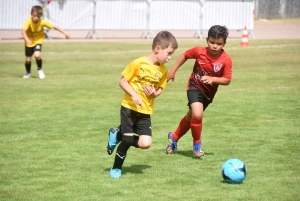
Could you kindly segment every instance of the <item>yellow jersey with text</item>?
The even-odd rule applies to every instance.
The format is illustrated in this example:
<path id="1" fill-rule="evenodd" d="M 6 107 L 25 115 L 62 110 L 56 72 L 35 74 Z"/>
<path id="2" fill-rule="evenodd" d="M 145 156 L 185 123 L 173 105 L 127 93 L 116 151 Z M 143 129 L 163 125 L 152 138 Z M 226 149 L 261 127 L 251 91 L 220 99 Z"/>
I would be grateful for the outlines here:
<path id="1" fill-rule="evenodd" d="M 32 18 L 28 18 L 25 23 L 23 27 L 24 31 L 25 30 L 28 37 L 32 42 L 32 44 L 30 45 L 25 42 L 25 45 L 28 47 L 33 47 L 38 44 L 42 44 L 45 38 L 44 27 L 46 27 L 49 29 L 53 28 L 55 26 L 49 22 L 45 21 L 46 20 L 41 19 L 36 23 L 35 24 L 32 20 Z"/>
<path id="2" fill-rule="evenodd" d="M 141 97 L 142 101 L 142 106 L 136 105 L 130 95 L 126 93 L 123 98 L 121 105 L 132 110 L 145 114 L 152 114 L 154 107 L 154 97 L 146 95 L 143 88 L 145 85 L 154 86 L 156 90 L 160 88 L 165 88 L 167 83 L 167 78 L 168 70 L 165 65 L 162 64 L 158 66 L 150 63 L 147 59 L 147 57 L 142 57 L 132 61 L 127 67 L 123 70 L 122 75 L 128 82 L 132 89 Z"/>

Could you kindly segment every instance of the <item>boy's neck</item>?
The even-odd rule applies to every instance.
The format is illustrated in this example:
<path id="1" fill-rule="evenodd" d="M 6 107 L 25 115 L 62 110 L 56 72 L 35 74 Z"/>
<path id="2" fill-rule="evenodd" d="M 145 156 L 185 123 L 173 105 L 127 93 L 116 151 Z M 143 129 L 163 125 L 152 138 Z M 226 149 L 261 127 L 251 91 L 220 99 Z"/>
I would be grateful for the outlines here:
<path id="1" fill-rule="evenodd" d="M 146 58 L 149 62 L 150 63 L 153 65 L 161 66 L 159 65 L 161 64 L 157 62 L 155 58 L 154 58 L 152 54 L 146 57 Z"/>

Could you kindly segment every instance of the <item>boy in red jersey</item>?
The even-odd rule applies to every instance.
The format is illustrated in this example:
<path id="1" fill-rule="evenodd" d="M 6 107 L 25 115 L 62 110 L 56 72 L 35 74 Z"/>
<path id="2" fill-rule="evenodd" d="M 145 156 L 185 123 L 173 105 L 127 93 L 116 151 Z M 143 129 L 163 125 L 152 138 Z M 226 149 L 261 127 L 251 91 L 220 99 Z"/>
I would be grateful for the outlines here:
<path id="1" fill-rule="evenodd" d="M 228 36 L 228 29 L 224 26 L 215 25 L 210 28 L 208 32 L 208 36 L 206 39 L 208 47 L 195 47 L 188 50 L 179 57 L 168 74 L 168 80 L 174 81 L 176 72 L 181 65 L 188 59 L 195 59 L 194 67 L 187 84 L 187 93 L 189 110 L 185 116 L 181 120 L 176 130 L 168 133 L 168 144 L 166 148 L 166 154 L 173 154 L 175 149 L 177 151 L 177 142 L 190 128 L 193 139 L 193 152 L 196 157 L 200 157 L 204 155 L 202 148 L 201 138 L 203 113 L 207 106 L 212 102 L 219 85 L 229 85 L 231 80 L 232 72 L 232 61 L 230 57 L 223 49 L 226 43 L 226 40 Z"/>
<path id="2" fill-rule="evenodd" d="M 150 148 L 152 141 L 151 114 L 153 113 L 154 105 L 154 100 L 161 94 L 167 83 L 168 68 L 164 64 L 170 60 L 172 55 L 178 46 L 176 39 L 169 31 L 161 31 L 154 37 L 152 45 L 152 51 L 149 55 L 138 58 L 134 60 L 123 70 L 121 79 L 119 83 L 120 86 L 125 92 L 121 105 L 121 110 L 120 114 L 121 118 L 121 123 L 120 127 L 115 129 L 113 127 L 109 132 L 109 138 L 107 146 L 107 151 L 110 156 L 119 142 L 121 141 L 117 149 L 113 166 L 110 171 L 110 176 L 113 178 L 121 178 L 122 166 L 127 154 L 128 149 L 132 146 L 137 148 L 146 149 Z"/>
<path id="3" fill-rule="evenodd" d="M 31 59 L 32 55 L 34 55 L 38 69 L 39 78 L 44 80 L 45 75 L 42 69 L 42 60 L 40 56 L 40 55 L 42 48 L 42 44 L 45 38 L 44 27 L 46 27 L 49 29 L 53 28 L 64 34 L 67 39 L 71 37 L 60 28 L 42 19 L 41 18 L 41 17 L 43 13 L 43 8 L 40 6 L 33 6 L 31 10 L 31 18 L 28 18 L 25 23 L 21 32 L 24 38 L 25 42 L 25 51 L 26 59 L 25 63 L 26 73 L 23 77 L 24 78 L 29 78 L 31 75 Z"/>

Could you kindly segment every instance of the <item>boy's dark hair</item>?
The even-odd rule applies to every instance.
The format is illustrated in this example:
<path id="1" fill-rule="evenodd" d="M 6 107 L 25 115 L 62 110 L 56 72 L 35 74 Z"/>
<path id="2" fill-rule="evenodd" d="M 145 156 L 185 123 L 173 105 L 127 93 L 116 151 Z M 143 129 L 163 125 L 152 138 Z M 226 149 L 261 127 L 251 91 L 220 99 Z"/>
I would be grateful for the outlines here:
<path id="1" fill-rule="evenodd" d="M 178 47 L 178 46 L 176 38 L 169 32 L 167 31 L 162 31 L 158 33 L 153 40 L 152 46 L 152 50 L 158 45 L 163 49 L 165 49 L 169 47 L 170 44 L 173 47 L 171 48 L 177 49 Z"/>
<path id="2" fill-rule="evenodd" d="M 35 5 L 37 6 L 33 6 L 31 10 L 31 15 L 34 11 L 35 12 L 39 15 L 42 15 L 43 13 L 43 8 L 41 6 Z"/>
<path id="3" fill-rule="evenodd" d="M 209 37 L 216 38 L 223 38 L 225 43 L 228 36 L 228 28 L 227 30 L 226 26 L 215 25 L 211 27 L 208 32 L 208 39 Z"/>

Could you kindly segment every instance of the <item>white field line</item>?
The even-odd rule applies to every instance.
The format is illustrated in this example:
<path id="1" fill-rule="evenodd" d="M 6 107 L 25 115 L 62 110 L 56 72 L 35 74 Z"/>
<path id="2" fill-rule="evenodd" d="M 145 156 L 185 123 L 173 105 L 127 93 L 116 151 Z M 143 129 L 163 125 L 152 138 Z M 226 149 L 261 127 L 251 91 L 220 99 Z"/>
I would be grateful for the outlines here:
<path id="1" fill-rule="evenodd" d="M 259 49 L 268 48 L 273 48 L 284 47 L 299 46 L 300 46 L 300 44 L 279 44 L 281 45 L 277 45 L 261 46 L 250 46 L 246 47 L 247 48 Z M 236 49 L 245 48 L 245 47 L 236 47 L 226 48 L 226 46 L 224 47 L 227 49 Z"/>
<path id="2" fill-rule="evenodd" d="M 125 51 L 121 51 L 105 52 L 80 52 L 76 51 L 72 52 L 42 52 L 42 54 L 75 54 L 73 55 L 80 54 L 96 54 L 100 55 L 111 54 L 115 54 L 134 53 L 149 52 L 152 50 L 129 50 Z M 236 47 L 234 47 L 226 48 L 226 45 L 224 49 L 226 50 L 230 50 L 230 49 L 234 50 L 239 49 L 246 49 L 248 48 L 255 49 L 272 48 L 285 47 L 300 46 L 300 44 L 282 44 L 278 45 L 260 46 Z M 21 54 L 24 52 L 0 52 L 1 55 L 12 55 Z M 177 48 L 180 49 L 184 49 L 182 48 Z"/>

